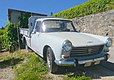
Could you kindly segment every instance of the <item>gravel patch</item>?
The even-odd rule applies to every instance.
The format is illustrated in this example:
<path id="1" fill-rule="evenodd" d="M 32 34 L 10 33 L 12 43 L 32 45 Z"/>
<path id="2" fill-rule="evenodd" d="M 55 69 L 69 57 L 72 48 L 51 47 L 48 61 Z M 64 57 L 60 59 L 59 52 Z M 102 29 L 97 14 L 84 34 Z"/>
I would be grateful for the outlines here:
<path id="1" fill-rule="evenodd" d="M 13 71 L 10 67 L 6 68 L 0 68 L 0 80 L 14 80 L 14 77 L 15 75 Z"/>

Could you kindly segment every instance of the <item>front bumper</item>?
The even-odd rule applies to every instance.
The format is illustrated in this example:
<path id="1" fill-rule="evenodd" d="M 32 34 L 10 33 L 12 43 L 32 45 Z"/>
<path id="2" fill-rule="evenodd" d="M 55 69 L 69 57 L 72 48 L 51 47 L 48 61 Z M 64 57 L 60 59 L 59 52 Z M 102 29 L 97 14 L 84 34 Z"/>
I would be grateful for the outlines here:
<path id="1" fill-rule="evenodd" d="M 74 59 L 70 61 L 66 60 L 55 60 L 55 63 L 60 66 L 73 66 L 74 65 L 75 66 L 83 64 L 94 63 L 95 64 L 99 64 L 100 61 L 106 60 L 106 62 L 109 57 L 109 54 L 106 54 L 103 56 L 92 58 L 87 59 L 89 58 L 86 59 L 78 59 L 74 58 Z"/>

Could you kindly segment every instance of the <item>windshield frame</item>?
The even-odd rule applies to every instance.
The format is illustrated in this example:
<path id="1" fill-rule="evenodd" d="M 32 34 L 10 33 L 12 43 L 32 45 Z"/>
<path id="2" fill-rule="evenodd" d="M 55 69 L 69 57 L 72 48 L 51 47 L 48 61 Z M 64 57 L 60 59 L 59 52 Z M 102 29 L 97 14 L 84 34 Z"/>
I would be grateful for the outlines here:
<path id="1" fill-rule="evenodd" d="M 74 27 L 73 22 L 71 20 L 62 20 L 62 19 L 47 19 L 47 20 L 44 20 L 42 21 L 42 32 L 47 33 L 48 31 L 44 31 L 44 29 L 43 28 L 45 28 L 45 24 L 44 23 L 45 21 L 68 21 L 68 22 L 71 22 L 71 23 L 73 30 L 72 32 L 77 32 L 75 27 Z M 52 31 L 52 32 L 56 32 L 56 31 Z M 59 31 L 59 32 L 63 32 L 63 31 Z M 71 32 L 70 30 L 69 32 Z M 51 32 L 51 31 L 50 32 Z M 64 31 L 65 32 L 65 31 Z"/>

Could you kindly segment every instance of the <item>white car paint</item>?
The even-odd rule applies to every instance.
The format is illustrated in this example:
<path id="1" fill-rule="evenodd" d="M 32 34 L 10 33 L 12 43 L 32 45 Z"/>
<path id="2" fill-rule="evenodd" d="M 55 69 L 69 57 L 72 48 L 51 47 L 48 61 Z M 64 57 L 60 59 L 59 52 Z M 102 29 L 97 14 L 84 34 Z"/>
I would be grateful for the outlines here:
<path id="1" fill-rule="evenodd" d="M 49 46 L 51 47 L 54 53 L 57 60 L 60 60 L 61 59 L 61 55 L 60 57 L 61 53 L 62 45 L 65 40 L 67 40 L 71 41 L 71 42 L 74 47 L 89 46 L 101 45 L 106 44 L 107 38 L 107 37 L 98 36 L 96 35 L 92 35 L 85 33 L 69 32 L 60 32 L 44 33 L 39 33 L 37 32 L 36 34 L 32 34 L 31 42 L 33 43 L 31 43 L 32 45 L 28 47 L 31 47 L 34 51 L 35 49 L 35 52 L 39 53 L 39 55 L 43 57 L 43 50 L 44 46 L 48 45 Z"/>
<path id="2" fill-rule="evenodd" d="M 106 45 L 108 37 L 105 37 L 91 34 L 76 32 L 33 32 L 31 33 L 31 37 L 27 37 L 29 36 L 29 32 L 28 31 L 28 35 L 24 33 L 26 31 L 27 34 L 27 30 L 20 29 L 21 32 L 19 33 L 23 34 L 23 38 L 24 36 L 27 42 L 27 45 L 34 51 L 40 55 L 42 57 L 44 57 L 43 54 L 44 47 L 47 46 L 51 47 L 51 49 L 52 49 L 55 56 L 56 61 L 58 61 L 62 59 L 61 55 L 62 53 L 62 49 L 63 43 L 65 40 L 69 40 L 72 43 L 73 47 L 81 47 L 92 46 L 101 45 Z M 50 19 L 53 20 L 53 19 L 56 20 L 54 19 L 59 20 L 65 20 L 67 19 L 59 18 L 43 18 L 39 19 L 36 19 L 34 23 L 38 21 L 44 22 L 42 21 Z M 105 46 L 104 46 L 104 48 L 108 48 Z M 42 26 L 44 25 L 40 26 L 40 27 L 44 27 Z"/>

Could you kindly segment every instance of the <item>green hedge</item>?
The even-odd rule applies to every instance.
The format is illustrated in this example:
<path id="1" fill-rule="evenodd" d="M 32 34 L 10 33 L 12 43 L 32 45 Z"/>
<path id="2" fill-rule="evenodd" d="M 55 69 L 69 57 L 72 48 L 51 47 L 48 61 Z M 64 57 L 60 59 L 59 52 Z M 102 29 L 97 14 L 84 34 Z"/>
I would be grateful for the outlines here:
<path id="1" fill-rule="evenodd" d="M 32 15 L 27 13 L 25 14 L 26 13 L 22 13 L 20 17 L 18 17 L 19 21 L 18 24 L 14 25 L 16 24 L 12 24 L 9 20 L 9 22 L 5 27 L 4 29 L 0 30 L 0 51 L 1 49 L 1 48 L 5 48 L 7 50 L 12 52 L 13 51 L 17 48 L 19 47 L 18 39 L 17 34 L 17 27 L 26 28 L 28 27 L 28 18 Z"/>
<path id="2" fill-rule="evenodd" d="M 5 27 L 5 29 L 0 30 L 0 49 L 3 48 L 4 48 L 9 51 L 15 50 L 17 48 L 18 44 L 17 31 L 17 26 L 19 25 L 15 25 L 9 22 Z"/>
<path id="3" fill-rule="evenodd" d="M 85 3 L 78 6 L 76 6 L 67 10 L 65 10 L 56 14 L 52 15 L 56 17 L 61 17 L 71 19 L 76 17 L 87 16 L 85 15 L 96 14 L 97 13 L 106 11 L 114 9 L 114 0 L 89 0 L 89 1 Z"/>
<path id="4" fill-rule="evenodd" d="M 31 14 L 27 13 L 21 13 L 21 16 L 18 17 L 19 22 L 18 22 L 20 27 L 23 28 L 28 28 L 28 19 L 30 18 Z"/>
<path id="5" fill-rule="evenodd" d="M 3 30 L 2 28 L 0 31 L 0 52 L 3 47 L 3 42 L 2 44 L 3 40 L 3 35 L 5 32 L 4 28 Z"/>

